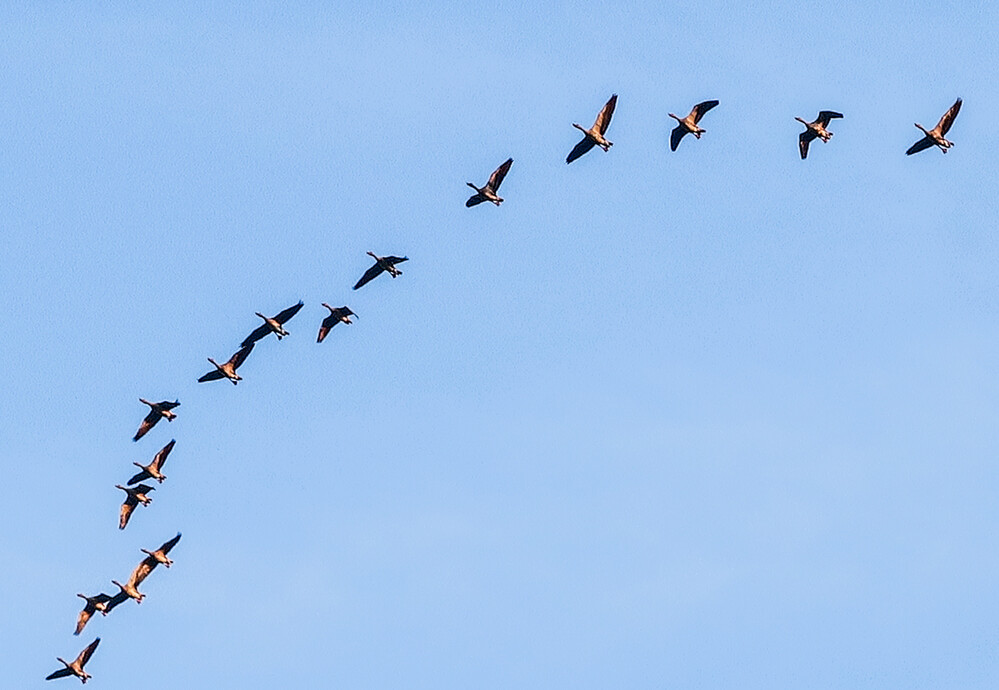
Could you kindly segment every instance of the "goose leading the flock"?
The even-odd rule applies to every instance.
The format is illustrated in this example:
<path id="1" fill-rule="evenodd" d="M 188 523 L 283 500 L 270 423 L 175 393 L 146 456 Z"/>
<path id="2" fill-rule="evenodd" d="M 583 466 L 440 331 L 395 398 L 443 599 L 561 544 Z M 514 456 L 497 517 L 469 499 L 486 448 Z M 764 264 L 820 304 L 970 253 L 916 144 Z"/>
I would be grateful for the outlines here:
<path id="1" fill-rule="evenodd" d="M 617 94 L 613 94 L 599 113 L 591 129 L 585 129 L 575 122 L 572 126 L 583 132 L 584 137 L 572 150 L 566 158 L 566 163 L 569 164 L 589 151 L 595 146 L 600 146 L 606 153 L 613 144 L 604 136 L 609 126 L 617 101 Z"/>
<path id="2" fill-rule="evenodd" d="M 927 130 L 918 123 L 914 123 L 914 126 L 921 130 L 925 136 L 914 144 L 906 151 L 906 155 L 917 153 L 935 145 L 945 154 L 949 148 L 953 146 L 953 142 L 949 141 L 945 137 L 952 125 L 962 106 L 962 99 L 958 98 L 950 108 L 941 118 L 936 126 L 932 130 Z"/>
<path id="3" fill-rule="evenodd" d="M 255 343 L 251 342 L 242 347 L 235 353 L 231 357 L 228 361 L 223 364 L 218 363 L 209 356 L 208 361 L 216 367 L 215 371 L 208 372 L 199 378 L 198 382 L 205 382 L 227 378 L 236 386 L 242 378 L 236 372 L 253 349 Z"/>
<path id="4" fill-rule="evenodd" d="M 481 203 L 488 201 L 498 206 L 505 200 L 498 196 L 498 190 L 510 168 L 513 162 L 513 158 L 509 158 L 494 171 L 484 187 L 480 188 L 470 182 L 465 183 L 477 192 L 466 201 L 466 207 L 472 207 Z"/>
<path id="5" fill-rule="evenodd" d="M 139 401 L 151 408 L 150 412 L 146 415 L 132 440 L 137 441 L 145 435 L 149 430 L 153 428 L 161 418 L 165 418 L 170 422 L 177 416 L 171 410 L 180 405 L 179 401 L 170 402 L 168 401 L 163 401 L 156 403 L 152 403 L 140 398 Z"/>
<path id="6" fill-rule="evenodd" d="M 392 256 L 380 257 L 368 250 L 367 254 L 375 259 L 375 264 L 366 271 L 353 287 L 353 291 L 358 289 L 372 280 L 383 272 L 388 272 L 392 278 L 397 277 L 403 273 L 394 265 L 408 260 L 408 257 L 400 257 Z"/>
<path id="7" fill-rule="evenodd" d="M 134 487 L 127 487 L 119 485 L 114 485 L 118 488 L 126 492 L 127 495 L 121 507 L 119 525 L 119 529 L 123 530 L 127 525 L 132 514 L 137 504 L 141 502 L 143 506 L 148 506 L 152 499 L 147 494 L 155 489 L 145 484 L 140 484 Z"/>
<path id="8" fill-rule="evenodd" d="M 816 120 L 812 122 L 808 122 L 798 116 L 794 119 L 805 125 L 806 130 L 799 135 L 799 148 L 800 156 L 802 160 L 806 159 L 810 143 L 817 138 L 821 139 L 825 143 L 829 141 L 833 134 L 826 129 L 832 119 L 842 118 L 843 114 L 833 111 L 828 111 L 824 110 L 819 112 Z"/>
<path id="9" fill-rule="evenodd" d="M 109 594 L 103 593 L 90 597 L 81 593 L 76 595 L 84 599 L 86 603 L 83 609 L 79 614 L 75 630 L 73 635 L 79 635 L 95 612 L 99 611 L 104 613 L 107 604 L 112 598 Z"/>
<path id="10" fill-rule="evenodd" d="M 100 638 L 98 637 L 84 649 L 72 663 L 67 662 L 61 658 L 56 659 L 66 667 L 53 672 L 44 679 L 49 680 L 71 676 L 76 676 L 85 684 L 92 676 L 84 671 L 84 667 L 93 654 L 100 642 Z"/>
<path id="11" fill-rule="evenodd" d="M 679 124 L 671 131 L 670 144 L 671 151 L 676 151 L 683 137 L 688 134 L 693 134 L 698 140 L 705 130 L 697 126 L 704 114 L 719 104 L 719 100 L 709 100 L 697 104 L 685 118 L 681 118 L 672 113 L 668 113 L 668 116 L 676 120 Z"/>
<path id="12" fill-rule="evenodd" d="M 322 322 L 318 334 L 317 343 L 321 343 L 336 324 L 339 323 L 351 324 L 350 316 L 358 316 L 346 306 L 334 308 L 326 303 L 322 303 L 322 306 L 328 309 L 330 313 Z"/>
<path id="13" fill-rule="evenodd" d="M 245 348 L 273 332 L 279 340 L 290 333 L 284 329 L 283 325 L 293 317 L 303 306 L 304 302 L 300 301 L 297 304 L 282 311 L 272 318 L 267 317 L 259 312 L 255 312 L 256 315 L 264 320 L 264 324 L 258 327 L 241 343 L 241 347 Z"/>
<path id="14" fill-rule="evenodd" d="M 154 479 L 161 484 L 167 477 L 161 473 L 161 469 L 175 444 L 175 440 L 172 440 L 159 451 L 158 451 L 151 462 L 147 465 L 143 465 L 137 462 L 131 463 L 140 468 L 141 471 L 132 476 L 127 483 L 130 486 L 147 479 Z"/>

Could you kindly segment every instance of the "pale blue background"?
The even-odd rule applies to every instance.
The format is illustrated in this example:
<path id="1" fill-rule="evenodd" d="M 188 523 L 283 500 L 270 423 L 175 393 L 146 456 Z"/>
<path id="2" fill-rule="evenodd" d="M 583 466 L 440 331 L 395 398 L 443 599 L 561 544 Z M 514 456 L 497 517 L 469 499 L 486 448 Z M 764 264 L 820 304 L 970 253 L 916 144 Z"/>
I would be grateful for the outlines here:
<path id="1" fill-rule="evenodd" d="M 993 3 L 821 3 L 407 3 L 6 3 L 0 11 L 0 298 L 2 305 L 0 427 L 4 684 L 30 689 L 98 634 L 104 641 L 89 665 L 93 687 L 124 687 L 141 674 L 144 687 L 541 688 L 993 688 L 999 667 L 999 432 L 999 363 L 996 126 L 999 11 Z M 150 549 L 181 530 L 174 569 L 151 574 L 142 606 L 128 604 L 72 637 L 81 592 L 108 591 Z M 210 357 L 227 359 L 258 319 L 305 299 L 285 341 L 263 340 L 242 368 L 243 384 L 196 384 Z M 116 529 L 121 483 L 171 437 L 178 439 L 162 485 L 124 533 Z M 565 166 L 564 157 L 613 91 L 621 96 L 608 136 L 617 145 Z M 796 121 L 828 108 L 843 112 L 832 141 L 798 160 Z M 701 123 L 709 133 L 668 152 L 669 118 L 710 97 L 722 101 Z M 903 153 L 961 95 L 952 152 Z M 506 204 L 465 209 L 464 199 L 508 155 L 516 160 L 502 190 Z M 353 294 L 369 251 L 409 255 L 399 280 L 383 277 Z M 136 398 L 181 399 L 178 419 L 130 442 L 146 410 Z M 361 318 L 315 344 L 323 301 L 349 305 Z"/>

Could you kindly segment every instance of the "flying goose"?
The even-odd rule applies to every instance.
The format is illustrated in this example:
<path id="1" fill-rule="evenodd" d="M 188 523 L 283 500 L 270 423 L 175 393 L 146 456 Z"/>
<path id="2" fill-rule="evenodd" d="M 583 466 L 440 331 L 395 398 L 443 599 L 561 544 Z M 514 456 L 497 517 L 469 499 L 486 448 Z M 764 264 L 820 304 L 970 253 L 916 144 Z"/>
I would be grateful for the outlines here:
<path id="1" fill-rule="evenodd" d="M 617 102 L 617 94 L 613 94 L 601 110 L 592 127 L 588 130 L 575 122 L 572 126 L 583 132 L 584 137 L 572 150 L 567 157 L 566 162 L 568 164 L 579 158 L 595 146 L 600 146 L 606 153 L 613 144 L 604 137 L 610 123 Z"/>
<path id="2" fill-rule="evenodd" d="M 139 563 L 129 580 L 137 587 L 157 565 L 162 564 L 165 568 L 170 568 L 173 562 L 167 555 L 180 539 L 182 534 L 178 533 L 175 537 L 162 544 L 156 551 L 149 551 L 145 549 L 140 550 L 148 556 Z"/>
<path id="3" fill-rule="evenodd" d="M 353 291 L 358 289 L 372 280 L 384 271 L 389 273 L 393 279 L 403 273 L 394 265 L 408 260 L 408 257 L 400 257 L 392 256 L 380 257 L 369 251 L 368 250 L 367 254 L 375 259 L 375 264 L 366 271 L 353 287 Z"/>
<path id="4" fill-rule="evenodd" d="M 72 663 L 67 662 L 61 658 L 56 659 L 66 667 L 53 672 L 44 679 L 49 680 L 65 677 L 72 676 L 80 677 L 81 682 L 85 684 L 92 676 L 84 671 L 84 667 L 93 654 L 100 642 L 100 638 L 98 637 L 84 649 Z"/>
<path id="5" fill-rule="evenodd" d="M 932 130 L 927 130 L 918 123 L 914 123 L 916 127 L 922 131 L 925 136 L 914 144 L 906 151 L 906 155 L 917 153 L 935 145 L 945 154 L 949 148 L 953 146 L 953 142 L 949 141 L 945 137 L 952 125 L 962 106 L 962 99 L 958 98 L 950 108 L 941 118 L 936 126 Z"/>
<path id="6" fill-rule="evenodd" d="M 143 465 L 137 462 L 131 463 L 142 470 L 130 478 L 127 483 L 129 486 L 148 479 L 154 479 L 161 483 L 167 478 L 161 472 L 162 467 L 175 444 L 175 440 L 172 440 L 159 451 L 158 451 L 151 462 L 147 465 Z"/>
<path id="7" fill-rule="evenodd" d="M 132 441 L 137 441 L 142 437 L 162 418 L 172 421 L 177 415 L 170 411 L 180 405 L 179 401 L 170 402 L 164 401 L 153 403 L 140 398 L 139 401 L 150 407 L 150 411 L 143 420 Z"/>
<path id="8" fill-rule="evenodd" d="M 325 303 L 321 304 L 331 312 L 322 322 L 318 334 L 317 343 L 321 343 L 336 324 L 342 322 L 346 324 L 351 324 L 350 315 L 357 316 L 346 306 L 334 308 Z"/>
<path id="9" fill-rule="evenodd" d="M 476 194 L 470 197 L 466 202 L 466 207 L 472 207 L 486 201 L 489 201 L 498 206 L 505 200 L 498 196 L 498 190 L 511 166 L 514 159 L 509 158 L 492 173 L 488 181 L 484 187 L 480 188 L 470 182 L 465 183 L 476 191 Z"/>
<path id="10" fill-rule="evenodd" d="M 236 386 L 242 378 L 235 371 L 240 367 L 254 347 L 254 343 L 250 342 L 243 345 L 237 352 L 233 354 L 229 360 L 223 364 L 219 364 L 209 356 L 208 361 L 216 367 L 215 371 L 208 372 L 199 378 L 197 382 L 205 382 L 227 378 Z"/>
<path id="11" fill-rule="evenodd" d="M 821 139 L 825 144 L 834 135 L 826 129 L 832 119 L 842 118 L 843 114 L 833 111 L 824 110 L 819 112 L 816 120 L 812 122 L 808 122 L 799 117 L 793 118 L 806 126 L 806 130 L 799 135 L 799 151 L 802 160 L 806 159 L 810 142 L 817 138 Z"/>
<path id="12" fill-rule="evenodd" d="M 106 603 L 105 609 L 102 613 L 107 616 L 112 610 L 125 601 L 129 599 L 134 599 L 136 603 L 141 604 L 146 594 L 139 592 L 137 588 L 138 584 L 135 580 L 135 574 L 138 569 L 137 567 L 127 582 L 123 585 L 115 580 L 110 581 L 119 588 L 119 592 Z"/>
<path id="13" fill-rule="evenodd" d="M 709 100 L 697 104 L 685 118 L 681 118 L 672 113 L 668 113 L 668 116 L 678 121 L 678 125 L 672 130 L 670 140 L 670 147 L 672 151 L 676 151 L 680 142 L 686 134 L 692 134 L 698 139 L 706 131 L 697 125 L 704 114 L 719 104 L 719 100 Z"/>
<path id="14" fill-rule="evenodd" d="M 111 596 L 104 593 L 89 597 L 81 593 L 76 595 L 84 599 L 86 603 L 79 615 L 75 630 L 74 635 L 79 635 L 95 612 L 99 611 L 104 612 L 106 608 L 106 604 L 111 600 Z"/>
<path id="15" fill-rule="evenodd" d="M 299 301 L 297 304 L 282 311 L 272 318 L 267 317 L 259 312 L 255 312 L 256 315 L 264 320 L 264 324 L 256 328 L 240 345 L 244 348 L 256 342 L 272 332 L 277 336 L 278 340 L 290 334 L 284 329 L 283 324 L 290 320 L 303 306 L 303 302 Z"/>
<path id="16" fill-rule="evenodd" d="M 114 485 L 118 488 L 126 492 L 127 495 L 121 507 L 120 514 L 119 528 L 123 530 L 127 525 L 133 511 L 138 503 L 148 506 L 152 499 L 147 494 L 155 488 L 144 484 L 140 484 L 132 488 L 119 485 Z"/>

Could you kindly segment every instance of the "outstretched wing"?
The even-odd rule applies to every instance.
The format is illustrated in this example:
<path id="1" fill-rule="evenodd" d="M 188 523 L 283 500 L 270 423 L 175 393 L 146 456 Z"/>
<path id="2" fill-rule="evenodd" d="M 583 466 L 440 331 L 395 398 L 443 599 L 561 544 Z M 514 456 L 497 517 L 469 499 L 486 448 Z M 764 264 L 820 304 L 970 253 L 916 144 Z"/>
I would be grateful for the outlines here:
<path id="1" fill-rule="evenodd" d="M 204 376 L 199 377 L 198 382 L 205 382 L 217 380 L 224 378 L 224 375 L 220 371 L 216 369 L 203 375 Z M 129 483 L 132 484 L 131 480 Z"/>
<path id="2" fill-rule="evenodd" d="M 116 607 L 120 604 L 129 599 L 129 597 L 122 589 L 118 594 L 114 595 L 105 605 L 104 614 L 107 615 Z"/>
<path id="3" fill-rule="evenodd" d="M 323 319 L 318 335 L 317 343 L 321 343 L 332 329 L 339 321 L 339 318 L 334 314 L 332 314 Z"/>
<path id="4" fill-rule="evenodd" d="M 926 136 L 914 144 L 906 151 L 906 155 L 911 155 L 922 151 L 933 146 L 935 142 L 930 137 Z"/>
<path id="5" fill-rule="evenodd" d="M 158 563 L 154 558 L 147 556 L 137 566 L 133 571 L 130 577 L 129 584 L 137 588 L 146 578 L 152 570 L 156 567 Z"/>
<path id="6" fill-rule="evenodd" d="M 478 193 L 471 196 L 465 203 L 466 207 L 472 207 L 484 202 L 486 199 L 482 194 Z"/>
<path id="7" fill-rule="evenodd" d="M 79 667 L 82 668 L 89 660 L 93 654 L 100 642 L 100 638 L 98 637 L 80 653 L 76 661 Z"/>
<path id="8" fill-rule="evenodd" d="M 694 118 L 694 123 L 697 124 L 706 112 L 707 112 L 719 104 L 719 100 L 710 100 L 699 103 L 695 105 L 691 113 Z"/>
<path id="9" fill-rule="evenodd" d="M 127 485 L 130 486 L 146 479 L 149 479 L 153 476 L 146 471 L 145 469 L 134 475 L 128 480 Z"/>
<path id="10" fill-rule="evenodd" d="M 132 441 L 137 441 L 145 435 L 159 420 L 162 416 L 155 410 L 147 414 L 140 425 Z"/>
<path id="11" fill-rule="evenodd" d="M 271 332 L 272 332 L 269 326 L 265 323 L 253 330 L 241 343 L 241 348 L 249 346 L 262 338 Z"/>
<path id="12" fill-rule="evenodd" d="M 172 440 L 162 448 L 154 457 L 152 464 L 156 470 L 160 470 L 165 463 L 168 456 L 172 450 L 175 444 L 175 440 Z M 129 484 L 134 483 L 130 481 Z"/>
<path id="13" fill-rule="evenodd" d="M 119 524 L 119 529 L 123 530 L 127 525 L 134 510 L 137 504 L 137 501 L 130 493 L 121 506 Z"/>
<path id="14" fill-rule="evenodd" d="M 85 627 L 95 611 L 95 609 L 88 602 L 84 609 L 80 612 L 74 633 L 74 635 L 79 635 Z"/>
<path id="15" fill-rule="evenodd" d="M 301 310 L 304 305 L 304 303 L 300 300 L 297 304 L 282 311 L 275 316 L 274 320 L 281 324 L 283 324 L 287 322 Z"/>
<path id="16" fill-rule="evenodd" d="M 179 401 L 172 401 L 174 402 L 166 401 L 162 401 L 158 403 L 157 402 L 157 406 L 162 409 L 168 411 L 174 409 L 180 405 Z"/>
<path id="17" fill-rule="evenodd" d="M 509 158 L 493 172 L 488 181 L 487 186 L 496 193 L 508 172 L 513 162 L 513 158 Z"/>
<path id="18" fill-rule="evenodd" d="M 169 553 L 172 548 L 178 543 L 181 538 L 181 533 L 178 533 L 177 535 L 161 545 L 158 551 L 165 555 Z"/>
<path id="19" fill-rule="evenodd" d="M 599 114 L 595 122 L 594 127 L 598 130 L 601 135 L 605 134 L 609 125 L 615 109 L 617 100 L 617 94 L 613 94 Z"/>
<path id="20" fill-rule="evenodd" d="M 806 159 L 810 142 L 818 136 L 810 129 L 803 132 L 799 135 L 799 151 L 802 160 Z"/>
<path id="21" fill-rule="evenodd" d="M 824 110 L 819 112 L 817 122 L 824 128 L 828 126 L 831 119 L 843 118 L 843 114 L 833 111 L 828 111 Z"/>
<path id="22" fill-rule="evenodd" d="M 566 163 L 568 164 L 579 158 L 592 149 L 595 145 L 595 141 L 588 136 L 586 136 L 575 146 L 566 158 Z"/>
<path id="23" fill-rule="evenodd" d="M 44 679 L 49 680 L 65 677 L 72 675 L 72 671 L 68 668 L 62 668 L 52 673 Z"/>
<path id="24" fill-rule="evenodd" d="M 670 147 L 672 151 L 676 151 L 681 141 L 688 131 L 684 126 L 679 125 L 672 130 L 670 138 Z"/>
<path id="25" fill-rule="evenodd" d="M 353 287 L 355 291 L 372 280 L 380 274 L 383 270 L 379 263 L 377 262 L 366 271 Z"/>
<path id="26" fill-rule="evenodd" d="M 408 261 L 408 257 L 386 256 L 388 257 L 383 257 L 383 259 L 394 266 L 395 265 L 403 262 Z"/>
<path id="27" fill-rule="evenodd" d="M 229 361 L 232 365 L 234 369 L 238 369 L 240 367 L 254 347 L 253 342 L 240 348 L 237 352 L 233 354 Z"/>
<path id="28" fill-rule="evenodd" d="M 940 131 L 941 135 L 946 135 L 952 125 L 962 106 L 962 99 L 958 98 L 948 111 L 942 116 L 936 128 Z"/>

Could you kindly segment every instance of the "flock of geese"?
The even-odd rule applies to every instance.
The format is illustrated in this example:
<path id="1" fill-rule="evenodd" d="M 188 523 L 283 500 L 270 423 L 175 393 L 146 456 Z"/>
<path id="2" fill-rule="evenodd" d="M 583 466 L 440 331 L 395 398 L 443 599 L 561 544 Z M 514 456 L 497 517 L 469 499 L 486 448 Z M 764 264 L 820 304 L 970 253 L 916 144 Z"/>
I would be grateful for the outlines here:
<path id="1" fill-rule="evenodd" d="M 74 635 L 79 635 L 96 612 L 106 616 L 115 608 L 129 599 L 141 603 L 145 596 L 137 587 L 160 565 L 169 568 L 173 562 L 167 556 L 182 537 L 179 533 L 153 551 L 141 549 L 146 555 L 135 568 L 125 584 L 110 580 L 120 590 L 113 596 L 102 592 L 92 596 L 76 594 L 86 602 L 78 617 Z M 223 364 L 208 358 L 214 369 L 197 378 L 199 383 L 228 379 L 234 386 L 243 379 L 237 372 L 259 341 L 272 333 L 280 340 L 290 334 L 284 326 L 305 306 L 300 302 L 270 317 L 254 312 L 263 321 L 242 342 L 238 350 Z M 125 530 L 137 505 L 148 506 L 151 501 L 149 494 L 156 488 L 143 482 L 153 480 L 161 484 L 166 478 L 162 469 L 176 442 L 171 439 L 146 466 L 133 461 L 140 470 L 123 485 L 114 485 L 126 494 L 119 513 L 119 529 Z M 584 136 L 567 155 L 566 164 L 571 163 L 598 146 L 607 153 L 614 144 L 605 137 L 617 103 L 617 94 L 613 94 L 603 107 L 590 128 L 572 123 Z M 946 136 L 961 108 L 962 101 L 959 97 L 931 130 L 914 124 L 925 135 L 905 152 L 911 155 L 935 146 L 945 153 L 954 145 Z M 708 100 L 696 104 L 685 118 L 668 113 L 677 123 L 670 136 L 670 149 L 675 152 L 687 133 L 698 139 L 707 131 L 698 125 L 706 113 L 720 104 L 718 100 Z M 827 143 L 833 135 L 828 129 L 832 120 L 844 117 L 840 112 L 821 110 L 814 122 L 795 117 L 806 129 L 799 136 L 800 159 L 806 159 L 811 142 L 817 139 Z M 476 192 L 466 202 L 466 207 L 472 207 L 488 201 L 498 206 L 505 200 L 497 193 L 514 160 L 509 158 L 498 167 L 481 188 L 470 182 L 465 183 Z M 172 421 L 177 415 L 172 411 L 180 405 L 180 400 L 153 402 L 140 398 L 140 402 L 150 407 L 132 440 L 139 441 L 162 419 Z M 408 260 L 405 256 L 379 256 L 370 251 L 366 252 L 374 261 L 352 288 L 357 290 L 385 272 L 394 278 L 402 274 L 397 265 Z M 46 680 L 75 676 L 85 683 L 92 677 L 83 669 L 101 642 L 98 636 L 71 662 L 56 658 L 64 667 L 47 676 Z M 321 303 L 329 312 L 318 328 L 317 343 L 321 343 L 338 323 L 352 324 L 350 316 L 358 317 L 348 306 L 335 307 Z"/>

